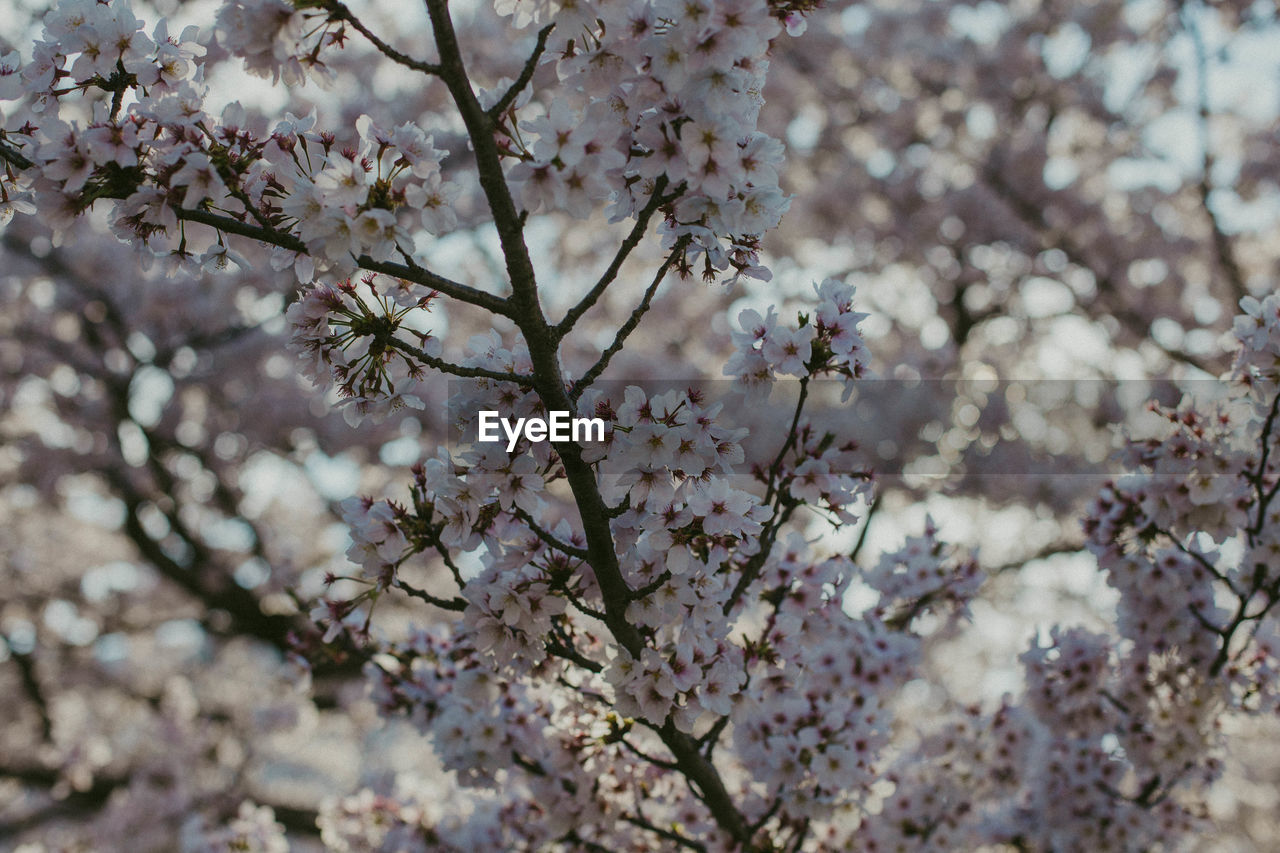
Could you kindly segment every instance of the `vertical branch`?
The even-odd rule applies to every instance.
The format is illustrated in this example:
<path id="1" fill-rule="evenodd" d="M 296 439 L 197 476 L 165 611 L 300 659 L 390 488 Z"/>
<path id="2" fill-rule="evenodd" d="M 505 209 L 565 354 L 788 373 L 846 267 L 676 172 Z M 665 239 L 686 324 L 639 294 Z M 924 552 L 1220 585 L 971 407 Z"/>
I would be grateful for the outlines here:
<path id="1" fill-rule="evenodd" d="M 473 146 L 481 187 L 493 216 L 512 289 L 511 314 L 526 341 L 533 367 L 534 387 L 547 411 L 574 411 L 559 362 L 559 334 L 546 320 L 539 301 L 535 273 L 524 238 L 523 224 L 505 180 L 492 119 L 480 105 L 471 86 L 445 0 L 425 0 L 440 58 L 439 73 L 462 117 Z M 609 524 L 610 514 L 591 467 L 583 460 L 581 448 L 573 441 L 555 443 L 582 522 L 587 544 L 587 561 L 593 571 L 604 602 L 606 624 L 618 643 L 637 660 L 645 644 L 639 630 L 625 618 L 632 593 L 622 574 Z M 750 827 L 732 799 L 717 769 L 699 750 L 694 738 L 676 729 L 669 717 L 658 731 L 679 769 L 721 828 L 746 851 L 754 849 Z"/>
<path id="2" fill-rule="evenodd" d="M 1211 177 L 1215 162 L 1211 136 L 1211 113 L 1208 82 L 1209 70 L 1208 50 L 1200 24 L 1194 16 L 1206 9 L 1199 4 L 1181 6 L 1180 12 L 1187 32 L 1192 41 L 1195 57 L 1197 101 L 1197 124 L 1201 158 L 1201 172 L 1197 189 L 1210 229 L 1216 262 L 1223 274 L 1236 303 L 1248 294 L 1243 275 L 1236 258 L 1230 238 L 1224 230 L 1211 202 L 1213 189 Z"/>
<path id="3" fill-rule="evenodd" d="M 41 735 L 44 742 L 52 743 L 53 725 L 48 704 L 35 669 L 35 663 L 33 653 L 29 652 L 13 652 L 12 659 L 19 669 L 23 688 L 37 710 L 41 728 Z"/>
<path id="4" fill-rule="evenodd" d="M 494 220 L 513 292 L 512 301 L 522 330 L 546 325 L 537 297 L 535 274 L 523 234 L 523 223 L 506 182 L 501 163 L 501 156 L 494 136 L 495 124 L 480 104 L 472 88 L 445 0 L 425 0 L 440 58 L 439 75 L 446 85 L 463 121 L 472 144 L 481 187 Z"/>

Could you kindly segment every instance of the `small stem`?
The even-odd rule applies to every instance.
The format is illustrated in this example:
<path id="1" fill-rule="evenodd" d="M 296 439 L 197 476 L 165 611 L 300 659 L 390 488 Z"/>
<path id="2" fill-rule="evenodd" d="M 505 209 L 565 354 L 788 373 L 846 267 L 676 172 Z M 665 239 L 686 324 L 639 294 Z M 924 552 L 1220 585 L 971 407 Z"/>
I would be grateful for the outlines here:
<path id="1" fill-rule="evenodd" d="M 346 5 L 336 0 L 329 0 L 321 7 L 330 13 L 331 20 L 349 23 L 384 55 L 396 63 L 408 68 L 433 76 L 438 75 L 440 71 L 440 66 L 414 59 L 396 50 L 369 30 L 362 22 L 358 20 Z"/>
<path id="2" fill-rule="evenodd" d="M 617 251 L 611 263 L 594 286 L 576 305 L 571 308 L 557 325 L 554 332 L 561 338 L 572 329 L 580 317 L 596 303 L 608 287 L 616 278 L 625 260 L 643 238 L 652 215 L 663 205 L 675 199 L 683 191 L 683 186 L 666 198 L 661 194 L 668 180 L 663 176 L 657 179 L 650 200 L 637 216 L 636 223 Z"/>
<path id="3" fill-rule="evenodd" d="M 467 603 L 464 599 L 457 597 L 448 600 L 439 598 L 413 586 L 398 578 L 392 583 L 395 587 L 413 597 L 443 609 L 460 613 L 466 609 Z"/>
<path id="4" fill-rule="evenodd" d="M 498 101 L 488 112 L 490 119 L 496 121 L 514 102 L 530 81 L 536 69 L 539 60 L 545 50 L 547 41 L 555 25 L 549 24 L 538 33 L 534 50 L 527 60 L 519 76 Z"/>
<path id="5" fill-rule="evenodd" d="M 570 398 L 576 401 L 605 370 L 612 359 L 622 348 L 626 340 L 635 329 L 649 309 L 656 291 L 678 256 L 682 253 L 690 238 L 686 236 L 680 238 L 646 290 L 640 302 L 617 332 L 613 341 L 596 362 L 581 378 L 574 383 Z"/>

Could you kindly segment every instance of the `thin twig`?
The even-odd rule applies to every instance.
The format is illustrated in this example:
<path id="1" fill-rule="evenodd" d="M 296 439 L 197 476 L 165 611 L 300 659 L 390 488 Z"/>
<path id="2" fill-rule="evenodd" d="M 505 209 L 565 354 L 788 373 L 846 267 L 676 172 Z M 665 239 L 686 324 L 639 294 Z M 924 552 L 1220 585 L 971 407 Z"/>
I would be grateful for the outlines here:
<path id="1" fill-rule="evenodd" d="M 544 51 L 549 37 L 555 25 L 549 24 L 538 32 L 535 48 L 527 60 L 519 76 L 494 106 L 489 109 L 488 114 L 491 119 L 496 121 L 512 104 L 523 90 L 529 83 L 536 69 L 538 62 Z"/>
<path id="2" fill-rule="evenodd" d="M 329 12 L 332 20 L 349 23 L 360 33 L 380 52 L 393 61 L 405 67 L 433 76 L 438 75 L 440 71 L 440 66 L 414 59 L 396 50 L 369 30 L 362 22 L 358 20 L 346 5 L 336 0 L 327 0 L 322 7 Z"/>
<path id="3" fill-rule="evenodd" d="M 809 375 L 800 378 L 800 390 L 790 427 L 785 441 L 775 458 L 770 468 L 764 503 L 768 504 L 774 497 L 775 491 L 778 487 L 777 478 L 786 456 L 792 449 L 798 439 L 799 425 L 803 410 L 808 398 Z"/>
<path id="4" fill-rule="evenodd" d="M 443 609 L 456 612 L 463 612 L 467 606 L 467 601 L 458 596 L 452 599 L 441 599 L 409 584 L 401 579 L 396 578 L 392 585 L 413 597 Z"/>
<path id="5" fill-rule="evenodd" d="M 410 266 L 393 262 L 376 260 L 366 254 L 355 259 L 358 266 L 364 269 L 389 275 L 429 287 L 455 299 L 507 316 L 509 309 L 502 298 L 446 278 L 416 265 Z M 174 207 L 174 211 L 179 219 L 205 224 L 224 232 L 234 234 L 308 255 L 308 247 L 294 234 L 253 225 L 231 217 L 203 210 Z"/>
<path id="6" fill-rule="evenodd" d="M 530 387 L 533 383 L 532 377 L 524 375 L 491 370 L 484 368 L 460 365 L 429 355 L 423 350 L 395 337 L 387 337 L 382 341 L 385 345 L 395 349 L 405 355 L 413 358 L 428 366 L 445 373 L 463 378 L 484 378 L 504 382 L 510 382 L 525 387 Z"/>
<path id="7" fill-rule="evenodd" d="M 4 140 L 0 140 L 0 158 L 12 166 L 20 170 L 26 170 L 35 166 L 35 163 L 23 155 L 18 149 L 13 147 Z"/>
<path id="8" fill-rule="evenodd" d="M 546 651 L 554 656 L 571 662 L 593 673 L 597 674 L 603 671 L 604 665 L 588 658 L 575 648 L 563 642 L 548 640 L 544 644 Z"/>
<path id="9" fill-rule="evenodd" d="M 782 510 L 783 494 L 777 483 L 777 479 L 786 456 L 792 449 L 798 439 L 800 420 L 808 397 L 809 375 L 800 379 L 800 390 L 788 433 L 783 445 L 776 456 L 770 468 L 766 491 L 763 503 L 773 505 L 770 519 L 762 534 L 761 549 L 743 564 L 740 575 L 731 594 L 722 607 L 722 611 L 726 617 L 742 599 L 747 589 L 756 579 L 771 553 L 778 529 L 794 511 L 795 503 L 789 504 L 786 510 Z"/>
<path id="10" fill-rule="evenodd" d="M 656 291 L 678 256 L 682 253 L 690 238 L 686 235 L 678 240 L 672 251 L 659 269 L 640 302 L 617 332 L 613 341 L 596 362 L 581 378 L 574 383 L 570 398 L 576 401 L 604 371 L 612 359 L 622 348 L 627 338 L 633 332 L 649 309 Z"/>
<path id="11" fill-rule="evenodd" d="M 678 770 L 677 766 L 673 763 L 648 754 L 632 743 L 626 737 L 622 737 L 617 740 L 627 749 L 638 757 L 650 764 L 666 770 Z"/>
<path id="12" fill-rule="evenodd" d="M 452 280 L 425 269 L 416 263 L 409 265 L 377 260 L 367 255 L 361 255 L 355 259 L 359 267 L 370 271 L 389 275 L 429 287 L 453 298 L 507 317 L 511 317 L 511 308 L 503 298 Z M 303 254 L 309 254 L 306 244 L 296 235 L 263 225 L 256 225 L 225 215 L 202 209 L 190 209 L 173 206 L 172 210 L 178 219 L 207 225 L 225 233 L 233 234 Z M 0 139 L 0 159 L 11 165 L 23 170 L 32 168 L 35 164 L 6 142 Z M 250 205 L 246 205 L 248 215 L 261 219 L 261 214 Z"/>
<path id="13" fill-rule="evenodd" d="M 520 507 L 513 504 L 510 511 L 543 542 L 552 548 L 579 559 L 585 560 L 589 554 L 585 549 L 562 542 L 543 528 L 533 519 L 531 515 Z"/>
<path id="14" fill-rule="evenodd" d="M 676 198 L 681 192 L 682 188 L 665 197 L 662 194 L 667 182 L 666 176 L 657 178 L 651 198 L 637 216 L 635 224 L 620 246 L 611 262 L 598 281 L 579 302 L 570 309 L 556 327 L 554 332 L 561 338 L 572 329 L 580 317 L 596 303 L 617 276 L 625 260 L 644 237 L 651 217 L 661 206 Z"/>
<path id="15" fill-rule="evenodd" d="M 628 815 L 621 815 L 624 821 L 653 833 L 684 848 L 697 851 L 707 851 L 705 845 L 693 839 L 672 830 L 663 829 L 640 817 Z"/>
<path id="16" fill-rule="evenodd" d="M 1265 490 L 1265 481 L 1271 446 L 1271 434 L 1276 424 L 1277 416 L 1280 412 L 1280 392 L 1273 401 L 1263 425 L 1260 442 L 1261 448 L 1258 468 L 1249 478 L 1254 485 L 1257 498 L 1257 511 L 1254 521 L 1246 530 L 1250 546 L 1254 546 L 1256 537 L 1265 524 L 1265 517 L 1270 503 L 1275 497 L 1280 486 L 1280 480 L 1269 490 Z"/>
<path id="17" fill-rule="evenodd" d="M 872 521 L 882 502 L 882 496 L 877 494 L 870 504 L 857 540 L 854 547 L 850 553 L 850 560 L 855 563 L 866 541 L 867 537 Z"/>
<path id="18" fill-rule="evenodd" d="M 35 669 L 35 664 L 33 654 L 29 652 L 14 652 L 11 658 L 19 669 L 23 688 L 35 707 L 40 721 L 42 738 L 44 742 L 51 743 L 53 734 L 53 723 L 48 702 Z"/>
<path id="19" fill-rule="evenodd" d="M 1216 258 L 1236 302 L 1248 295 L 1241 269 L 1236 259 L 1230 239 L 1223 229 L 1220 218 L 1209 201 L 1213 191 L 1211 175 L 1215 164 L 1210 133 L 1211 115 L 1208 90 L 1208 51 L 1201 28 L 1194 19 L 1194 10 L 1189 6 L 1182 6 L 1181 15 L 1186 29 L 1193 43 L 1197 76 L 1197 110 L 1199 138 L 1201 150 L 1201 172 L 1197 190 L 1209 225 Z"/>

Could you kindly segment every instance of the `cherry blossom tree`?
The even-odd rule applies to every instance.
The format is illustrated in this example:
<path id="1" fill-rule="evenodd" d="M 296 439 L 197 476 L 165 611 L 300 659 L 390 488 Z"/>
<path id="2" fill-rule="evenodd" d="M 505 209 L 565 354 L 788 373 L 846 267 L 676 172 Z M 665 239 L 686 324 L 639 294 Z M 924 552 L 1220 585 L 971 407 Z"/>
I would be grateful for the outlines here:
<path id="1" fill-rule="evenodd" d="M 1275 36 L 1275 14 L 1253 7 L 1116 3 L 831 7 L 785 1 L 450 4 L 426 0 L 416 36 L 389 10 L 355 10 L 336 0 L 228 0 L 199 28 L 181 28 L 196 10 L 65 0 L 46 12 L 33 42 L 0 57 L 2 206 L 8 225 L 7 395 L 16 520 L 25 502 L 69 514 L 84 493 L 167 589 L 130 614 L 109 570 L 82 576 L 78 594 L 100 608 L 90 621 L 16 562 L 4 631 L 18 706 L 44 746 L 29 763 L 0 769 L 21 786 L 54 789 L 49 814 L 109 807 L 98 837 L 119 845 L 144 823 L 154 848 L 281 850 L 318 841 L 326 850 L 531 850 L 1146 849 L 1186 847 L 1215 827 L 1209 801 L 1229 771 L 1227 728 L 1274 713 L 1280 562 L 1276 420 L 1280 398 L 1280 298 L 1272 293 L 1274 218 L 1233 226 L 1228 211 L 1275 189 L 1273 121 L 1213 98 L 1214 51 Z M 974 703 L 933 687 L 939 653 L 967 633 L 1005 568 L 947 541 L 933 518 L 872 558 L 863 550 L 874 515 L 948 482 L 954 497 L 996 508 L 1033 497 L 1061 531 L 1043 550 L 1088 553 L 1116 602 L 1109 625 L 1046 628 L 1020 650 L 1020 690 Z M 1081 478 L 1029 497 L 1024 481 L 965 475 L 990 448 L 991 377 L 1025 368 L 1067 336 L 1093 334 L 1105 352 L 1086 376 L 1225 376 L 1223 399 L 1153 404 L 1111 483 Z M 416 766 L 330 799 L 315 814 L 265 795 L 281 752 L 369 736 L 360 685 L 423 753 Z M 153 674 L 122 675 L 74 652 L 101 634 L 142 633 L 189 613 L 219 642 L 194 679 L 158 660 Z M 604 440 L 480 441 L 480 412 L 527 420 L 561 413 L 605 422 Z M 1192 174 L 1151 184 L 1122 175 L 1169 157 L 1150 137 L 1174 114 L 1201 131 Z M 956 379 L 908 411 L 875 392 L 872 369 L 894 380 Z M 954 469 L 933 480 L 875 473 L 925 444 Z M 1078 420 L 1060 464 L 1079 466 L 1111 417 L 1101 405 Z M 314 469 L 341 454 L 363 475 L 340 495 Z M 127 708 L 135 733 L 116 731 L 84 701 L 90 691 Z M 246 72 L 279 99 L 218 96 Z M 259 679 L 230 702 L 216 694 L 235 668 Z M 883 414 L 864 430 L 848 430 L 850 398 Z M 63 647 L 37 654 L 34 612 L 41 616 Z M 654 353 L 663 322 L 686 340 Z M 1090 491 L 1081 540 L 1067 521 Z M 281 695 L 311 679 L 316 702 Z M 43 823 L 39 809 L 19 818 L 14 835 Z M 1113 87 L 1138 64 L 1127 102 Z M 85 557 L 61 557 L 73 585 Z M 408 93 L 365 96 L 383 83 Z"/>

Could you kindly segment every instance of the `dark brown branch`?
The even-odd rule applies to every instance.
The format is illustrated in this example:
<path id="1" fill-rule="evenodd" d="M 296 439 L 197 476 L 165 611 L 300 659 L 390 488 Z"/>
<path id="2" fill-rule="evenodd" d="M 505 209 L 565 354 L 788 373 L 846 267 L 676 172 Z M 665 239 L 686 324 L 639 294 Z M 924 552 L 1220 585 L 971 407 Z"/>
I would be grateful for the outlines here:
<path id="1" fill-rule="evenodd" d="M 554 24 L 549 24 L 538 32 L 535 48 L 527 60 L 519 76 L 494 106 L 489 109 L 488 114 L 491 120 L 496 121 L 514 102 L 529 83 L 536 70 L 538 62 L 546 48 L 546 44 L 551 33 L 554 28 Z"/>
<path id="2" fill-rule="evenodd" d="M 165 553 L 164 549 L 147 534 L 140 517 L 145 500 L 130 484 L 126 475 L 111 469 L 101 472 L 127 507 L 123 530 L 144 558 L 163 576 L 212 609 L 225 610 L 241 632 L 264 641 L 284 651 L 289 649 L 288 635 L 296 626 L 292 619 L 282 615 L 264 613 L 257 599 L 248 591 L 220 577 L 211 582 L 203 577 L 197 567 L 183 566 Z"/>
<path id="3" fill-rule="evenodd" d="M 632 594 L 633 600 L 642 600 L 655 592 L 668 582 L 672 576 L 670 570 L 664 570 L 654 580 L 642 587 L 637 588 Z"/>
<path id="4" fill-rule="evenodd" d="M 1250 546 L 1255 545 L 1256 536 L 1263 528 L 1269 506 L 1280 488 L 1280 480 L 1269 490 L 1264 489 L 1272 441 L 1271 436 L 1280 413 L 1280 394 L 1276 394 L 1263 425 L 1260 438 L 1261 448 L 1257 470 L 1248 476 L 1254 486 L 1257 499 L 1257 509 L 1254 521 L 1246 530 Z"/>
<path id="5" fill-rule="evenodd" d="M 578 559 L 585 559 L 589 556 L 587 550 L 561 541 L 548 531 L 541 527 L 532 517 L 529 513 L 517 506 L 513 505 L 510 512 L 535 534 L 538 539 L 551 548 Z"/>
<path id="6" fill-rule="evenodd" d="M 636 217 L 635 225 L 620 246 L 611 262 L 598 281 L 578 303 L 571 308 L 557 325 L 555 331 L 558 336 L 562 337 L 570 331 L 585 312 L 589 310 L 599 299 L 617 276 L 626 259 L 644 237 L 653 214 L 663 205 L 675 199 L 681 192 L 682 188 L 665 197 L 662 194 L 667 182 L 666 176 L 657 178 L 650 200 Z"/>
<path id="7" fill-rule="evenodd" d="M 872 521 L 882 502 L 882 496 L 877 494 L 869 506 L 856 542 L 854 547 L 850 553 L 850 560 L 856 562 L 861 551 L 865 544 Z"/>
<path id="8" fill-rule="evenodd" d="M 699 739 L 699 747 L 709 759 L 715 747 L 718 743 L 719 738 L 729 723 L 729 716 L 723 716 L 717 720 L 715 724 Z"/>
<path id="9" fill-rule="evenodd" d="M 467 74 L 446 0 L 427 0 L 426 4 L 440 58 L 439 76 L 446 85 L 463 121 L 472 144 L 480 184 L 493 218 L 513 292 L 510 302 L 501 313 L 527 323 L 545 323 L 537 298 L 535 273 L 524 238 L 522 221 L 507 185 L 497 144 L 494 138 L 494 123 L 479 103 Z"/>
<path id="10" fill-rule="evenodd" d="M 455 582 L 460 590 L 466 586 L 460 570 L 449 551 L 439 539 L 439 531 L 434 534 L 433 540 L 428 543 L 437 551 L 445 565 L 449 570 Z"/>
<path id="11" fill-rule="evenodd" d="M 686 236 L 679 239 L 646 290 L 640 302 L 617 332 L 613 341 L 588 371 L 574 383 L 571 398 L 576 401 L 605 370 L 612 359 L 623 347 L 627 338 L 633 332 L 649 309 L 656 291 L 677 258 L 683 251 L 690 238 Z"/>
<path id="12" fill-rule="evenodd" d="M 365 254 L 354 259 L 359 267 L 416 283 L 439 291 L 452 298 L 507 316 L 508 310 L 503 299 L 494 295 L 460 283 L 431 272 L 416 264 L 412 266 L 389 261 L 378 261 Z M 211 226 L 219 230 L 304 254 L 309 253 L 306 245 L 296 235 L 247 223 L 233 217 L 198 209 L 174 208 L 175 214 L 181 219 Z"/>
<path id="13" fill-rule="evenodd" d="M 130 776 L 104 776 L 98 775 L 87 790 L 75 791 L 26 816 L 0 824 L 0 841 L 16 837 L 21 833 L 34 829 L 47 821 L 67 816 L 97 812 L 107 803 L 113 792 L 130 784 Z M 0 766 L 0 778 L 11 780 L 27 787 L 51 790 L 64 780 L 57 770 L 36 766 Z M 290 831 L 313 836 L 319 835 L 316 812 L 298 807 L 254 801 L 271 808 L 277 821 Z"/>
<path id="14" fill-rule="evenodd" d="M 769 809 L 753 824 L 751 828 L 753 832 L 758 832 L 778 811 L 782 804 L 782 797 L 775 797 Z"/>
<path id="15" fill-rule="evenodd" d="M 723 613 L 727 616 L 741 600 L 749 586 L 755 581 L 771 553 L 778 529 L 790 514 L 794 505 L 779 515 L 783 501 L 783 495 L 777 479 L 786 456 L 794 447 L 798 439 L 800 420 L 808 397 L 809 379 L 807 375 L 800 379 L 800 390 L 787 437 L 771 465 L 763 504 L 773 503 L 771 517 L 762 534 L 761 549 L 743 564 L 740 575 L 730 596 L 723 606 Z"/>
<path id="16" fill-rule="evenodd" d="M 392 276 L 429 287 L 457 300 L 483 308 L 503 316 L 512 316 L 506 300 L 493 294 L 465 285 L 424 269 L 416 263 L 407 265 L 389 261 L 379 261 L 367 255 L 361 255 L 355 259 L 358 266 L 367 270 Z M 178 219 L 207 225 L 225 233 L 233 234 L 303 254 L 308 254 L 307 246 L 295 235 L 262 225 L 254 225 L 231 216 L 202 209 L 189 209 L 173 206 L 173 210 Z M 31 169 L 35 164 L 6 142 L 0 140 L 0 159 L 21 169 Z M 250 215 L 258 216 L 257 211 L 249 207 Z"/>
<path id="17" fill-rule="evenodd" d="M 988 575 L 993 575 L 1020 569 L 1030 562 L 1046 559 L 1054 556 L 1084 552 L 1085 548 L 1082 544 L 1068 541 L 1051 543 L 1028 555 L 997 565 L 985 570 Z"/>
<path id="18" fill-rule="evenodd" d="M 52 741 L 53 726 L 49 706 L 35 669 L 35 662 L 32 654 L 14 652 L 11 658 L 19 669 L 23 689 L 36 708 L 41 726 L 41 737 L 47 743 Z"/>
<path id="19" fill-rule="evenodd" d="M 517 374 L 491 370 L 484 368 L 460 365 L 429 355 L 423 350 L 395 337 L 388 336 L 382 339 L 382 343 L 418 361 L 443 373 L 464 378 L 484 378 L 502 382 L 510 382 L 523 387 L 530 387 L 533 383 L 532 377 Z"/>
<path id="20" fill-rule="evenodd" d="M 674 763 L 653 756 L 646 753 L 627 739 L 625 736 L 617 739 L 627 750 L 641 759 L 650 764 L 665 770 L 676 770 L 678 769 Z"/>
<path id="21" fill-rule="evenodd" d="M 571 662 L 593 673 L 601 673 L 605 667 L 601 664 L 588 658 L 576 649 L 562 642 L 548 640 L 545 644 L 546 651 L 554 656 Z M 564 681 L 564 684 L 574 690 L 578 689 Z"/>
<path id="22" fill-rule="evenodd" d="M 1194 19 L 1192 10 L 1184 6 L 1181 15 L 1193 44 L 1197 74 L 1197 113 L 1199 137 L 1201 152 L 1201 172 L 1197 189 L 1210 229 L 1216 262 L 1223 274 L 1236 302 L 1248 295 L 1241 269 L 1236 259 L 1231 241 L 1223 228 L 1219 217 L 1210 202 L 1212 191 L 1212 173 L 1215 162 L 1210 131 L 1211 115 L 1208 90 L 1208 52 L 1200 26 Z"/>
<path id="23" fill-rule="evenodd" d="M 23 155 L 17 148 L 13 147 L 4 140 L 0 139 L 0 159 L 4 160 L 9 165 L 20 170 L 26 170 L 34 167 L 35 163 Z"/>
<path id="24" fill-rule="evenodd" d="M 331 20 L 349 23 L 369 41 L 380 53 L 400 65 L 430 75 L 437 75 L 440 69 L 438 65 L 414 59 L 396 50 L 368 29 L 350 10 L 345 4 L 334 0 L 326 0 L 321 5 L 330 15 Z"/>
<path id="25" fill-rule="evenodd" d="M 467 601 L 457 596 L 452 599 L 442 599 L 409 584 L 397 577 L 393 583 L 394 587 L 399 589 L 409 595 L 439 608 L 455 612 L 463 612 L 467 606 Z"/>
<path id="26" fill-rule="evenodd" d="M 285 652 L 290 651 L 289 634 L 302 625 L 289 616 L 264 613 L 256 595 L 231 581 L 228 567 L 216 561 L 205 545 L 184 525 L 176 511 L 164 513 L 174 533 L 192 549 L 194 559 L 189 566 L 176 561 L 147 534 L 138 517 L 141 507 L 154 498 L 147 491 L 173 496 L 178 486 L 158 455 L 170 449 L 194 455 L 215 478 L 215 495 L 234 516 L 236 498 L 223 478 L 213 469 L 204 453 L 197 448 L 181 447 L 154 429 L 137 425 L 128 414 L 128 395 L 131 373 L 112 373 L 100 364 L 76 363 L 65 346 L 48 350 L 52 356 L 73 365 L 78 372 L 102 383 L 109 391 L 109 415 L 115 424 L 134 423 L 142 432 L 150 449 L 145 468 L 154 479 L 154 489 L 144 489 L 118 465 L 102 467 L 99 472 L 127 508 L 124 532 L 147 561 L 162 575 L 210 608 L 227 612 L 232 618 L 233 630 L 257 638 Z M 99 352 L 108 348 L 111 336 L 121 342 L 129 335 L 129 325 L 107 293 L 83 278 L 58 251 L 38 259 L 12 234 L 4 235 L 4 247 L 26 253 L 31 260 L 83 298 L 101 300 L 107 309 L 103 323 L 85 325 L 85 343 Z M 261 548 L 261 537 L 251 519 L 243 519 L 253 532 L 255 553 L 265 558 Z M 121 453 L 115 428 L 104 432 L 112 438 L 117 456 Z"/>
<path id="27" fill-rule="evenodd" d="M 1008 209 L 1028 226 L 1039 238 L 1042 249 L 1056 248 L 1064 252 L 1070 262 L 1094 275 L 1099 293 L 1104 297 L 1100 302 L 1110 302 L 1104 308 L 1110 316 L 1176 361 L 1180 361 L 1210 375 L 1217 375 L 1220 371 L 1200 358 L 1188 352 L 1163 345 L 1150 336 L 1150 321 L 1123 301 L 1123 295 L 1115 274 L 1109 269 L 1104 269 L 1092 261 L 1086 248 L 1074 240 L 1068 232 L 1052 228 L 1045 215 L 1043 206 L 1023 195 L 992 163 L 982 167 L 981 174 L 985 184 L 1004 202 Z"/>
<path id="28" fill-rule="evenodd" d="M 794 447 L 798 439 L 800 420 L 808 397 L 809 381 L 809 375 L 800 379 L 800 389 L 789 430 L 783 445 L 776 456 L 770 468 L 764 503 L 768 504 L 775 495 L 775 490 L 779 489 L 777 479 L 786 456 Z"/>
<path id="29" fill-rule="evenodd" d="M 535 389 L 547 411 L 572 410 L 572 403 L 564 386 L 555 331 L 547 322 L 539 302 L 535 272 L 524 240 L 523 219 L 517 210 L 505 180 L 492 120 L 479 104 L 471 87 L 445 0 L 425 0 L 441 62 L 440 78 L 446 83 L 471 140 L 481 186 L 493 217 L 513 293 L 506 303 L 527 344 L 535 378 Z M 604 603 L 607 627 L 624 650 L 637 660 L 646 644 L 639 630 L 625 618 L 631 592 L 623 576 L 609 522 L 609 509 L 600 492 L 592 467 L 583 460 L 581 448 L 572 441 L 555 443 L 580 515 L 587 542 L 588 562 L 594 573 Z M 737 808 L 715 766 L 700 753 L 693 737 L 678 730 L 668 718 L 659 730 L 661 738 L 675 757 L 680 772 L 710 811 L 717 824 L 747 852 L 754 849 L 745 819 Z"/>
<path id="30" fill-rule="evenodd" d="M 628 823 L 653 833 L 666 840 L 674 843 L 683 848 L 698 851 L 707 851 L 706 845 L 673 830 L 664 829 L 653 824 L 642 817 L 623 814 L 622 819 Z"/>
<path id="31" fill-rule="evenodd" d="M 88 790 L 73 791 L 64 798 L 55 800 L 47 805 L 27 815 L 0 824 L 0 841 L 14 838 L 51 820 L 68 815 L 97 812 L 106 803 L 112 792 L 123 784 L 123 780 L 96 776 Z M 57 771 L 41 767 L 1 766 L 0 778 L 11 780 L 24 786 L 51 790 L 62 781 L 62 777 Z"/>
<path id="32" fill-rule="evenodd" d="M 613 850 L 598 843 L 581 837 L 576 830 L 573 830 L 563 836 L 560 840 L 568 844 L 576 845 L 589 853 L 614 853 Z"/>

